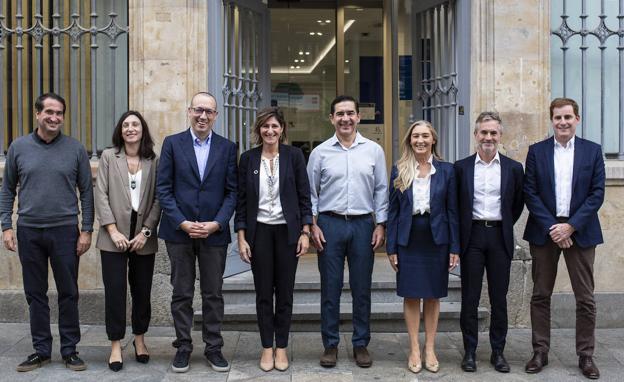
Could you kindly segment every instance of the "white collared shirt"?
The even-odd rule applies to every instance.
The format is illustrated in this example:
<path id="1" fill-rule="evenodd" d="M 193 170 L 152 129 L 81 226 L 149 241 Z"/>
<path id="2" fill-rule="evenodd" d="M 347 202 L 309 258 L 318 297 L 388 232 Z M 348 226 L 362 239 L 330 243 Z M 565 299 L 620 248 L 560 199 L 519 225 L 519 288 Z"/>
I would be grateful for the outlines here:
<path id="1" fill-rule="evenodd" d="M 283 212 L 280 198 L 279 181 L 279 155 L 277 155 L 274 160 L 274 169 L 273 200 L 270 196 L 269 187 L 269 174 L 266 170 L 271 168 L 271 160 L 265 158 L 261 158 L 259 173 L 259 195 L 257 221 L 266 224 L 276 225 L 277 224 L 287 224 Z M 271 208 L 271 202 L 273 202 L 273 206 Z M 275 165 L 276 160 L 277 165 Z"/>
<path id="2" fill-rule="evenodd" d="M 430 190 L 431 176 L 437 172 L 433 164 L 433 156 L 430 156 L 428 160 L 431 166 L 429 174 L 422 178 L 417 177 L 420 173 L 419 168 L 421 166 L 417 163 L 416 167 L 417 171 L 417 174 L 412 183 L 412 188 L 413 204 L 412 215 L 422 215 L 430 212 Z"/>
<path id="3" fill-rule="evenodd" d="M 572 137 L 565 147 L 562 145 L 553 137 L 554 143 L 554 171 L 555 181 L 556 203 L 556 217 L 569 217 L 570 204 L 571 198 L 574 157 L 575 137 Z"/>
<path id="4" fill-rule="evenodd" d="M 487 220 L 498 221 L 502 220 L 501 207 L 501 169 L 499 152 L 497 152 L 494 158 L 488 163 L 482 160 L 478 152 L 475 157 L 474 174 L 474 189 L 472 217 L 476 220 Z"/>

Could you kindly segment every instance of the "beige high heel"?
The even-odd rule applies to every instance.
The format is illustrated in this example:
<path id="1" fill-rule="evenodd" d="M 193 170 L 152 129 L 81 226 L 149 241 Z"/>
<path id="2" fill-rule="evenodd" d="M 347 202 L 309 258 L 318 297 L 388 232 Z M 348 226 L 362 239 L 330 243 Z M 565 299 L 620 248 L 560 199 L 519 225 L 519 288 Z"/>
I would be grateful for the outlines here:
<path id="1" fill-rule="evenodd" d="M 413 363 L 412 363 L 408 356 L 408 370 L 409 370 L 413 373 L 418 374 L 422 369 L 422 360 L 417 361 L 419 362 Z"/>
<path id="2" fill-rule="evenodd" d="M 437 373 L 439 371 L 440 367 L 439 363 L 436 359 L 435 363 L 429 363 L 427 359 L 427 353 L 423 348 L 424 360 L 424 365 L 425 369 L 433 373 Z"/>
<path id="3" fill-rule="evenodd" d="M 273 350 L 271 347 L 271 356 L 270 361 L 263 361 L 263 357 L 265 350 L 270 350 L 268 349 L 264 349 L 262 354 L 261 357 L 259 364 L 260 369 L 266 372 L 272 371 L 275 366 L 274 361 Z"/>
<path id="4" fill-rule="evenodd" d="M 289 367 L 288 357 L 286 353 L 286 349 L 277 348 L 275 354 L 277 354 L 277 349 L 283 350 L 284 354 L 285 354 L 286 360 L 284 361 L 278 361 L 275 357 L 274 363 L 275 369 L 279 371 L 286 371 Z"/>

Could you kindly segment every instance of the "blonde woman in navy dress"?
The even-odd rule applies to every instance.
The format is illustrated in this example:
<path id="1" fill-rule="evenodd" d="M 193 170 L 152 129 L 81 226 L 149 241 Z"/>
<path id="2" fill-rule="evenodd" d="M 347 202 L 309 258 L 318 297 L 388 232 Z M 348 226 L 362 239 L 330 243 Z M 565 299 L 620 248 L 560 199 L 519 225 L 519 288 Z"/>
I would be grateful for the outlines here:
<path id="1" fill-rule="evenodd" d="M 410 339 L 411 350 L 408 361 L 408 369 L 415 373 L 420 372 L 423 366 L 434 374 L 440 370 L 434 347 L 440 308 L 440 299 L 448 295 L 448 271 L 456 267 L 459 261 L 459 235 L 455 178 L 452 164 L 442 161 L 437 152 L 438 135 L 428 121 L 418 121 L 411 125 L 402 142 L 402 155 L 393 168 L 390 181 L 389 212 L 387 227 L 387 251 L 391 265 L 397 273 L 397 294 L 404 298 L 404 315 Z M 425 330 L 425 346 L 422 355 L 419 343 L 420 303 L 422 299 Z"/>

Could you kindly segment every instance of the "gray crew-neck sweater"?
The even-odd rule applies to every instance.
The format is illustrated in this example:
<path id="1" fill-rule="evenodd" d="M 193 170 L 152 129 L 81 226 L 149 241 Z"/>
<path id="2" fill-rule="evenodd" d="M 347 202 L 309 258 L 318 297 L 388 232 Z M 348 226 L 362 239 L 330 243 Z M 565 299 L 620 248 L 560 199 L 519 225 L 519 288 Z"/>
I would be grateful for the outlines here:
<path id="1" fill-rule="evenodd" d="M 82 210 L 82 231 L 92 231 L 94 215 L 93 186 L 89 158 L 83 145 L 75 139 L 61 134 L 49 143 L 42 140 L 35 132 L 19 138 L 10 145 L 7 155 L 0 197 L 0 218 L 3 231 L 12 228 L 13 203 L 19 185 L 18 202 L 18 226 L 44 228 L 77 224 L 79 212 L 76 186 L 79 191 Z"/>

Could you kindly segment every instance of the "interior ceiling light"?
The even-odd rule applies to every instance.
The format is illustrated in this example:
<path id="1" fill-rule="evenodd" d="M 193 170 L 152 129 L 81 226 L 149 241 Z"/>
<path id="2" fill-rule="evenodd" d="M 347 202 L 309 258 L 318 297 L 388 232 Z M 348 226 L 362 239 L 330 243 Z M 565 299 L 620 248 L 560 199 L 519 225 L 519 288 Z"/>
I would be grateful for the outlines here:
<path id="1" fill-rule="evenodd" d="M 310 53 L 311 52 L 307 51 L 306 50 L 305 55 L 310 55 Z"/>
<path id="2" fill-rule="evenodd" d="M 290 69 L 295 69 L 295 66 L 290 66 Z"/>
<path id="3" fill-rule="evenodd" d="M 303 51 L 299 51 L 298 55 L 299 54 L 300 55 L 304 55 L 304 52 Z"/>
<path id="4" fill-rule="evenodd" d="M 300 63 L 303 63 L 306 62 L 302 59 L 301 58 Z"/>
<path id="5" fill-rule="evenodd" d="M 319 36 L 322 36 L 324 34 L 321 32 L 317 32 L 315 33 Z"/>
<path id="6" fill-rule="evenodd" d="M 327 19 L 326 21 L 325 19 L 325 23 L 331 23 L 331 20 Z"/>
<path id="7" fill-rule="evenodd" d="M 296 63 L 300 61 L 297 59 L 294 60 L 295 64 Z"/>
<path id="8" fill-rule="evenodd" d="M 312 73 L 315 69 L 331 50 L 335 46 L 336 42 L 335 36 L 320 53 L 317 59 L 313 62 L 311 66 L 292 72 L 287 69 L 283 67 L 277 67 L 271 68 L 271 73 L 280 74 L 308 74 Z M 345 22 L 343 32 L 347 32 L 347 31 L 356 21 L 352 19 Z M 314 34 L 314 32 L 310 32 L 310 36 Z M 296 69 L 300 69 L 300 67 L 296 67 Z"/>
<path id="9" fill-rule="evenodd" d="M 315 35 L 315 32 L 309 32 L 309 35 Z"/>
<path id="10" fill-rule="evenodd" d="M 346 61 L 345 59 L 345 63 L 349 63 L 349 62 L 348 58 Z"/>
<path id="11" fill-rule="evenodd" d="M 298 65 L 297 64 L 296 69 L 300 69 L 300 66 Z"/>

